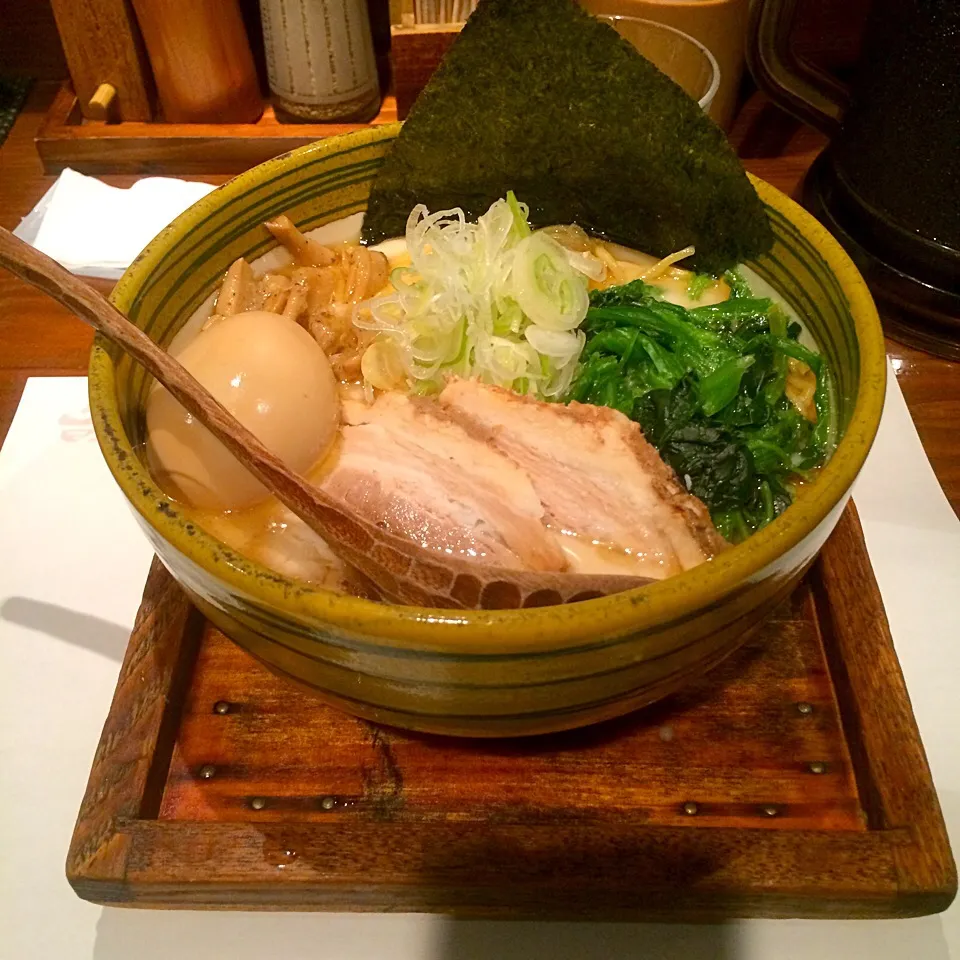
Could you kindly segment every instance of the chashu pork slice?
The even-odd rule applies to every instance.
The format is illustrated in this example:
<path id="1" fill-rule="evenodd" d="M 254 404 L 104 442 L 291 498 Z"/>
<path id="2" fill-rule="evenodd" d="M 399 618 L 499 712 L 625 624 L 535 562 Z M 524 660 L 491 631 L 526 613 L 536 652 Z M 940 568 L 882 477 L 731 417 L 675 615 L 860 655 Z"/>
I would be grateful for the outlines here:
<path id="1" fill-rule="evenodd" d="M 632 573 L 659 579 L 686 570 L 713 556 L 727 544 L 715 529 L 704 503 L 686 491 L 652 445 L 645 440 L 638 426 L 618 411 L 592 405 L 544 403 L 471 380 L 451 380 L 440 395 L 440 406 L 455 413 L 471 430 L 483 429 L 492 444 L 528 473 L 545 511 L 545 520 L 571 559 L 571 568 L 583 572 Z"/>
<path id="2" fill-rule="evenodd" d="M 543 523 L 543 508 L 527 473 L 487 441 L 472 434 L 434 401 L 413 399 L 399 393 L 384 393 L 371 405 L 351 400 L 344 402 L 341 441 L 332 468 L 320 479 L 320 487 L 364 518 L 395 534 L 409 538 L 428 550 L 511 569 L 563 571 L 569 563 Z"/>

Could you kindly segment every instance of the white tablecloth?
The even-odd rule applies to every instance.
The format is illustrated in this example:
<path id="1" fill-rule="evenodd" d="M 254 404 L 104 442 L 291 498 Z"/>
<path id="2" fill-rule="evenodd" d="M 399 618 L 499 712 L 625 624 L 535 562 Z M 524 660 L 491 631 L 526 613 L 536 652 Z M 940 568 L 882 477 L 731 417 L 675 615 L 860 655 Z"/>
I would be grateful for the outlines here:
<path id="1" fill-rule="evenodd" d="M 98 907 L 77 899 L 65 880 L 63 860 L 150 561 L 150 551 L 100 457 L 90 424 L 83 378 L 31 379 L 0 457 L 0 956 L 4 960 L 398 960 L 832 960 L 960 960 L 960 904 L 940 916 L 898 921 L 742 921 L 713 926 L 478 922 L 417 915 L 277 914 L 149 911 Z M 893 376 L 880 436 L 854 492 L 901 662 L 955 849 L 960 847 L 960 527 L 926 459 Z"/>

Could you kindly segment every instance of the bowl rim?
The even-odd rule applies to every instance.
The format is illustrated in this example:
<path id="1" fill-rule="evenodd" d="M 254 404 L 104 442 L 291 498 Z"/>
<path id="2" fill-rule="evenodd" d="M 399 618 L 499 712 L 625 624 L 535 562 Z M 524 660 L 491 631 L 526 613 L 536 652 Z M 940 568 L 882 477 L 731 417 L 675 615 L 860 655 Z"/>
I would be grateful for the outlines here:
<path id="1" fill-rule="evenodd" d="M 762 200 L 789 220 L 816 249 L 839 284 L 851 310 L 859 351 L 859 391 L 852 415 L 832 457 L 802 499 L 750 539 L 684 573 L 622 593 L 569 605 L 507 610 L 462 610 L 392 605 L 342 595 L 283 576 L 239 554 L 207 532 L 158 488 L 124 432 L 115 385 L 115 368 L 103 341 L 94 342 L 88 373 L 90 407 L 98 441 L 110 471 L 135 510 L 157 534 L 191 562 L 242 597 L 323 629 L 415 651 L 465 654 L 507 650 L 519 654 L 562 650 L 674 623 L 714 605 L 743 586 L 808 536 L 846 496 L 870 449 L 879 425 L 885 393 L 886 369 L 884 334 L 869 290 L 850 258 L 825 228 L 793 200 L 763 180 L 748 174 Z M 218 187 L 179 216 L 153 240 L 127 270 L 110 297 L 124 311 L 159 259 L 171 246 L 184 240 L 198 220 L 253 189 L 266 175 L 294 171 L 302 162 L 396 137 L 400 124 L 388 124 L 321 140 L 260 164 Z"/>

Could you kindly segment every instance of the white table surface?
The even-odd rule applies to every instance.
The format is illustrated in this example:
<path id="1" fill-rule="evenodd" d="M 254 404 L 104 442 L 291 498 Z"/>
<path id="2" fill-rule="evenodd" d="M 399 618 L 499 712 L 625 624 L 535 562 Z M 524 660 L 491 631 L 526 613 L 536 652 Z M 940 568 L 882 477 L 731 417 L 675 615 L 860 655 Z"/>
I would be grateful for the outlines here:
<path id="1" fill-rule="evenodd" d="M 711 926 L 468 921 L 418 915 L 224 913 L 103 908 L 78 900 L 65 880 L 63 861 L 152 554 L 99 455 L 90 423 L 83 378 L 31 379 L 0 457 L 0 942 L 3 960 L 464 960 L 960 960 L 960 904 L 939 916 L 897 921 L 740 921 Z M 883 425 L 854 495 L 954 847 L 960 850 L 960 526 L 926 461 L 898 386 L 891 376 Z"/>

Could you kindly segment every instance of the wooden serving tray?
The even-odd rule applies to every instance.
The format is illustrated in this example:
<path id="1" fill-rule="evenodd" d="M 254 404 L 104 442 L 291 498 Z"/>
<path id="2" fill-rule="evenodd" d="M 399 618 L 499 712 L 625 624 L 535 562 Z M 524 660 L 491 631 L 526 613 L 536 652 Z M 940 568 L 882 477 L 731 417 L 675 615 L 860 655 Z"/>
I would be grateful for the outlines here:
<path id="1" fill-rule="evenodd" d="M 943 822 L 855 511 L 850 505 L 807 579 L 737 654 L 683 693 L 626 718 L 568 733 L 510 741 L 454 740 L 382 728 L 337 712 L 251 658 L 203 619 L 157 561 L 153 566 L 93 766 L 68 857 L 67 876 L 80 897 L 102 903 L 144 906 L 452 912 L 472 916 L 700 920 L 738 916 L 867 917 L 914 916 L 945 910 L 958 884 Z"/>

